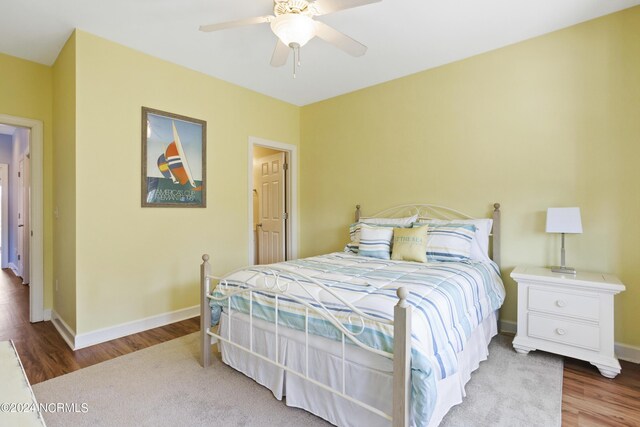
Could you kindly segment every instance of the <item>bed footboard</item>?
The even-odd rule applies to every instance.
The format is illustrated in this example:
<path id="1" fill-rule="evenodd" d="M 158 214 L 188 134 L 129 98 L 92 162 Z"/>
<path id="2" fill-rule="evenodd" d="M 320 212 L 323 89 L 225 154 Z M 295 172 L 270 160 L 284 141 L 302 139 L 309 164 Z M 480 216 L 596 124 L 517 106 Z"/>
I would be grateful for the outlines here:
<path id="1" fill-rule="evenodd" d="M 206 368 L 211 365 L 211 356 L 212 336 L 208 333 L 211 326 L 211 311 L 209 307 L 210 281 L 211 268 L 209 262 L 209 255 L 205 253 L 202 257 L 202 263 L 200 268 L 201 284 L 200 334 L 201 356 L 201 365 Z"/>
<path id="2" fill-rule="evenodd" d="M 222 297 L 212 295 L 211 280 L 218 280 L 217 286 L 225 286 L 226 280 L 211 275 L 211 267 L 209 263 L 209 256 L 204 254 L 200 268 L 201 276 L 201 323 L 200 327 L 201 349 L 201 365 L 206 368 L 211 364 L 211 346 L 217 340 L 241 349 L 321 388 L 354 403 L 363 408 L 391 421 L 392 427 L 408 427 L 410 422 L 411 340 L 411 322 L 412 308 L 407 300 L 409 293 L 403 286 L 397 290 L 398 302 L 394 308 L 394 321 L 381 320 L 368 315 L 344 300 L 330 288 L 312 278 L 296 273 L 292 280 L 300 284 L 302 280 L 320 287 L 331 294 L 347 306 L 360 319 L 364 330 L 364 319 L 371 320 L 393 326 L 394 338 L 393 354 L 367 346 L 357 339 L 358 334 L 347 328 L 317 299 L 314 304 L 287 293 L 288 286 L 280 284 L 278 273 L 267 268 L 261 273 L 272 278 L 273 286 L 254 288 L 249 287 L 236 290 Z M 298 372 L 279 362 L 277 345 L 275 361 L 253 351 L 251 336 L 249 347 L 245 347 L 231 340 L 231 329 L 228 336 L 224 337 L 213 331 L 211 324 L 211 309 L 209 305 L 210 300 L 228 301 L 228 315 L 231 316 L 231 296 L 247 293 L 250 299 L 249 323 L 251 332 L 253 316 L 252 312 L 254 291 L 272 294 L 275 299 L 275 329 L 276 343 L 278 338 L 278 298 L 284 296 L 297 302 L 305 307 L 305 329 L 306 345 L 308 350 L 308 321 L 310 312 L 323 318 L 331 323 L 342 335 L 342 387 L 335 389 L 317 381 L 308 375 L 310 367 L 307 359 L 305 372 Z M 354 398 L 345 393 L 345 368 L 346 364 L 345 343 L 347 339 L 367 351 L 393 359 L 393 399 L 392 414 L 388 414 Z"/>
<path id="3" fill-rule="evenodd" d="M 392 423 L 393 427 L 404 427 L 409 426 L 410 418 L 410 387 L 411 351 L 411 307 L 407 302 L 408 292 L 406 288 L 402 287 L 397 290 L 398 302 L 394 309 L 394 344 L 393 367 L 393 406 Z M 400 336 L 404 339 L 395 339 Z"/>

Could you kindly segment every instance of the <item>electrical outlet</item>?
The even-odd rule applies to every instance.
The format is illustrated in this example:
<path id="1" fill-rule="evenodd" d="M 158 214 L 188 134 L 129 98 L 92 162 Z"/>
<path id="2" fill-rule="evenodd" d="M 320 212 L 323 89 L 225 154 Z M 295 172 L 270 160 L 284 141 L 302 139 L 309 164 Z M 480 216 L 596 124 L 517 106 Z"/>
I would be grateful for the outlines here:
<path id="1" fill-rule="evenodd" d="M 59 282 L 57 278 L 55 281 L 55 289 L 57 293 L 59 290 Z"/>

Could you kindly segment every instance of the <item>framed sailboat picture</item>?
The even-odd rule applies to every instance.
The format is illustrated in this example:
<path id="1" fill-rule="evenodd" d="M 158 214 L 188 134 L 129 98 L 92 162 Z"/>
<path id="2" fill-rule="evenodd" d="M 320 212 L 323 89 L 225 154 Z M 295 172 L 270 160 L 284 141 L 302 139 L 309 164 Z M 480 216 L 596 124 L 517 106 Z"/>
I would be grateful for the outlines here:
<path id="1" fill-rule="evenodd" d="M 142 207 L 206 207 L 206 122 L 191 118 L 144 107 L 142 107 Z"/>

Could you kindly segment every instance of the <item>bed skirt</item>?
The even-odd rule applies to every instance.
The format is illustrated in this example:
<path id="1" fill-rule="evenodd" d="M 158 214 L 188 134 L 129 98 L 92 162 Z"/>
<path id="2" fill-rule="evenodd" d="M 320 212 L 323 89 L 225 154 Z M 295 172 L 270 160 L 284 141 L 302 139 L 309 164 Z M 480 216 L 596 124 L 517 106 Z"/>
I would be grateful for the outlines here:
<path id="1" fill-rule="evenodd" d="M 223 362 L 253 379 L 260 384 L 270 389 L 276 398 L 281 400 L 286 396 L 285 402 L 289 406 L 302 408 L 340 427 L 375 426 L 390 426 L 389 421 L 345 399 L 335 395 L 301 378 L 232 346 L 220 343 Z M 353 345 L 347 345 L 346 356 L 346 394 L 390 414 L 392 410 L 392 361 L 361 349 Z M 437 403 L 427 426 L 438 426 L 450 408 L 462 402 L 465 395 L 464 387 L 471 375 L 488 356 L 488 346 L 492 337 L 497 334 L 497 314 L 492 312 L 472 333 L 463 351 L 458 354 L 458 373 L 437 381 Z M 309 335 L 308 373 L 311 378 L 338 390 L 342 389 L 342 343 L 322 337 Z M 280 363 L 298 372 L 305 373 L 305 332 L 279 327 L 278 358 Z M 225 312 L 220 321 L 220 334 L 229 339 L 229 331 L 233 341 L 249 348 L 249 316 L 235 311 L 231 317 L 231 326 Z M 276 355 L 274 325 L 254 318 L 253 347 L 255 352 L 274 360 Z"/>

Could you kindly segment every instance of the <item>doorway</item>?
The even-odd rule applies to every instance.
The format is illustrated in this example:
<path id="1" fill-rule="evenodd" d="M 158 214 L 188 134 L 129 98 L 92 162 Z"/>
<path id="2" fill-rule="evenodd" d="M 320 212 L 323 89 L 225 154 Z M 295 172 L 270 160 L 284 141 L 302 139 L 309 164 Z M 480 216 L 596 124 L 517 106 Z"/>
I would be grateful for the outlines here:
<path id="1" fill-rule="evenodd" d="M 297 203 L 296 192 L 297 182 L 296 171 L 297 159 L 295 146 L 256 138 L 249 138 L 249 215 L 250 231 L 249 260 L 250 264 L 269 264 L 297 258 L 297 228 Z"/>
<path id="2" fill-rule="evenodd" d="M 0 163 L 0 267 L 3 269 L 8 268 L 9 256 L 9 220 L 8 208 L 9 202 L 9 190 L 10 190 L 8 177 L 9 175 L 9 165 L 6 163 Z M 0 162 L 5 160 L 0 158 Z M 0 146 L 2 145 L 0 140 Z"/>
<path id="3" fill-rule="evenodd" d="M 9 130 L 12 136 L 11 160 L 7 162 L 0 161 L 0 183 L 2 206 L 0 224 L 2 228 L 2 241 L 1 245 L 3 268 L 6 254 L 7 266 L 11 268 L 21 277 L 24 284 L 29 284 L 29 322 L 49 320 L 50 315 L 45 316 L 44 304 L 43 239 L 43 125 L 40 121 L 0 114 L 0 129 Z M 3 180 L 2 163 L 8 163 L 8 181 Z M 8 241 L 5 246 L 4 231 L 8 231 Z"/>

